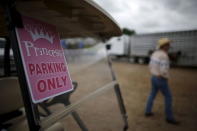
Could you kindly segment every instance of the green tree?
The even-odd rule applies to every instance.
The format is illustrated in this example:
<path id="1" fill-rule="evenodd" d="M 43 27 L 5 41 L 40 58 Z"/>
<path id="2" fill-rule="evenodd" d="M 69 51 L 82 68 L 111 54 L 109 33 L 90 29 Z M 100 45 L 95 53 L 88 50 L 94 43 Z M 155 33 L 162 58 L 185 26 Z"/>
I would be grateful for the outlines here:
<path id="1" fill-rule="evenodd" d="M 123 34 L 130 36 L 135 35 L 136 34 L 135 30 L 132 30 L 127 28 L 123 28 L 122 30 Z"/>

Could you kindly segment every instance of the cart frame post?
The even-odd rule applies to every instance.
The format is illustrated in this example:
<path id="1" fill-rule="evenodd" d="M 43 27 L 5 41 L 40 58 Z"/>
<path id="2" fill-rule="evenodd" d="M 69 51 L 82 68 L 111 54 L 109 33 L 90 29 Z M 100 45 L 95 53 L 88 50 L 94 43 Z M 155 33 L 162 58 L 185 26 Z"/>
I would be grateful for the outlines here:
<path id="1" fill-rule="evenodd" d="M 120 88 L 119 84 L 115 84 L 114 87 L 114 89 L 118 103 L 121 114 L 124 122 L 124 126 L 123 131 L 127 131 L 129 127 L 128 124 L 128 118 L 126 110 L 124 103 L 124 102 Z M 111 59 L 109 55 L 108 51 L 111 47 L 111 45 L 106 45 L 107 58 L 107 62 L 109 67 L 112 78 L 113 81 L 117 81 L 117 79 L 114 71 L 112 67 L 112 64 Z"/>
<path id="2" fill-rule="evenodd" d="M 17 73 L 20 85 L 21 91 L 22 96 L 25 109 L 26 115 L 28 122 L 29 130 L 32 131 L 39 131 L 41 130 L 39 116 L 37 105 L 33 104 L 31 99 L 30 97 L 30 93 L 28 89 L 28 86 L 22 61 L 21 55 L 19 49 L 18 41 L 17 40 L 15 28 L 18 27 L 18 28 L 23 26 L 23 25 L 19 12 L 18 13 L 15 7 L 15 3 L 13 1 L 9 0 L 7 1 L 5 0 L 5 1 L 1 3 L 4 10 L 5 16 L 5 20 L 7 25 L 8 31 L 8 35 L 10 39 L 10 43 L 11 43 L 14 55 L 15 62 L 17 70 Z"/>

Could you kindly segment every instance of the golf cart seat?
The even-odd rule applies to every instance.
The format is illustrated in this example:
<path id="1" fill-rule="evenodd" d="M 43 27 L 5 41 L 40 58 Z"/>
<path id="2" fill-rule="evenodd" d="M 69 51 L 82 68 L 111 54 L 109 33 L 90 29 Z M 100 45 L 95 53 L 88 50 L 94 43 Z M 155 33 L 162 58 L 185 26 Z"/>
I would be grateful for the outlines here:
<path id="1" fill-rule="evenodd" d="M 1 84 L 0 91 L 1 95 L 0 96 L 0 107 L 1 105 L 0 112 L 0 129 L 7 128 L 14 124 L 15 118 L 25 119 L 24 113 L 20 110 L 23 106 L 19 84 L 17 77 L 2 77 L 4 78 L 0 78 L 0 86 Z"/>
<path id="2" fill-rule="evenodd" d="M 0 115 L 3 114 L 8 113 L 19 109 L 24 106 L 22 101 L 20 89 L 19 84 L 17 77 L 3 77 L 5 78 L 0 78 L 0 86 L 1 84 L 0 91 L 1 92 L 0 99 L 0 104 L 1 106 L 0 111 Z"/>
<path id="3" fill-rule="evenodd" d="M 17 77 L 2 77 L 4 78 L 0 78 L 0 94 L 1 92 L 0 99 L 0 130 L 5 129 L 7 129 L 11 131 L 19 131 L 19 130 L 23 131 L 27 131 L 29 130 L 28 127 L 26 117 L 21 109 L 23 108 L 23 104 L 21 96 L 19 84 L 18 79 Z M 47 131 L 64 131 L 64 129 L 61 123 L 58 122 L 56 123 L 47 129 Z"/>

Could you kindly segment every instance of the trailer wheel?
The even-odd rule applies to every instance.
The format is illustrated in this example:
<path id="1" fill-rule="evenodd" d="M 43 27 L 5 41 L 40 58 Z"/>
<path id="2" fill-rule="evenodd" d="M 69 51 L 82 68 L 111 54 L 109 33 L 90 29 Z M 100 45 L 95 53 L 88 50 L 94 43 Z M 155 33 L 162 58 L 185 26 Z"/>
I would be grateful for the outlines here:
<path id="1" fill-rule="evenodd" d="M 138 57 L 134 57 L 134 63 L 138 63 L 138 59 L 140 59 Z"/>
<path id="2" fill-rule="evenodd" d="M 145 64 L 148 64 L 150 60 L 150 58 L 148 57 L 146 58 L 145 59 Z"/>
<path id="3" fill-rule="evenodd" d="M 139 64 L 145 64 L 145 58 L 139 58 L 138 61 Z"/>
<path id="4" fill-rule="evenodd" d="M 128 58 L 129 63 L 134 63 L 134 58 L 132 57 L 130 58 Z"/>

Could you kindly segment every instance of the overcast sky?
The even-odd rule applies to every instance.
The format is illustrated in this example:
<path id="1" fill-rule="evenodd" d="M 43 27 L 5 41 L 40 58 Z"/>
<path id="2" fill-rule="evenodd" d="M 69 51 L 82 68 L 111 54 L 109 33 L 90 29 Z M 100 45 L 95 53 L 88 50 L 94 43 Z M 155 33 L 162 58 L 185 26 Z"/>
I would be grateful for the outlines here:
<path id="1" fill-rule="evenodd" d="M 117 22 L 120 26 L 121 27 L 126 27 L 130 29 L 133 29 L 138 33 L 156 32 L 171 31 L 184 30 L 197 29 L 197 0 L 93 0 L 97 3 L 107 11 Z"/>

